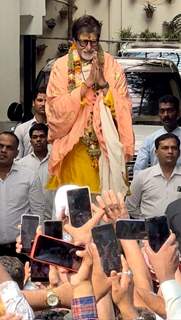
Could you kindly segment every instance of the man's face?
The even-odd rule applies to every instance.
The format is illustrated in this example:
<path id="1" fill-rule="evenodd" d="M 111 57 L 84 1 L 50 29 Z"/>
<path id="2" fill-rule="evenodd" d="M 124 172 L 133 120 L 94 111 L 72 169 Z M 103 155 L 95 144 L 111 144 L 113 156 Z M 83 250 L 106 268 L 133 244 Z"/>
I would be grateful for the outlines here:
<path id="1" fill-rule="evenodd" d="M 32 134 L 32 136 L 30 140 L 31 144 L 33 148 L 34 152 L 45 152 L 47 150 L 47 146 L 48 142 L 47 141 L 47 137 L 43 130 L 34 130 Z"/>
<path id="2" fill-rule="evenodd" d="M 175 107 L 172 104 L 168 103 L 160 103 L 159 108 L 159 115 L 162 123 L 164 127 L 167 131 L 172 131 L 177 125 L 178 112 L 177 112 Z"/>
<path id="3" fill-rule="evenodd" d="M 176 162 L 180 154 L 180 150 L 178 148 L 176 140 L 173 138 L 169 138 L 162 141 L 160 141 L 158 149 L 155 152 L 161 165 L 171 165 L 175 166 L 176 164 Z"/>
<path id="4" fill-rule="evenodd" d="M 83 32 L 78 35 L 78 39 L 76 40 L 77 48 L 78 53 L 81 59 L 86 61 L 90 61 L 92 60 L 95 53 L 98 49 L 98 44 L 97 35 L 94 33 Z"/>
<path id="5" fill-rule="evenodd" d="M 42 115 L 45 115 L 45 108 L 46 98 L 46 94 L 44 93 L 38 93 L 38 94 L 34 101 L 33 102 L 33 106 L 35 113 Z"/>
<path id="6" fill-rule="evenodd" d="M 14 137 L 9 135 L 3 134 L 1 134 L 0 137 L 0 166 L 11 166 L 14 160 L 18 154 L 17 145 Z"/>

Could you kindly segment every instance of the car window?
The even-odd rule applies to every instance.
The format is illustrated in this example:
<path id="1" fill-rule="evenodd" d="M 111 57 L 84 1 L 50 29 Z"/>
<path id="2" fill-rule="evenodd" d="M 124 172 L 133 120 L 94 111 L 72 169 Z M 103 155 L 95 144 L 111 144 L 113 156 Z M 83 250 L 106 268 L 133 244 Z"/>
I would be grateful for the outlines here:
<path id="1" fill-rule="evenodd" d="M 132 52 L 128 50 L 126 51 L 120 51 L 120 56 L 125 57 L 134 57 L 145 58 L 154 59 L 161 58 L 165 59 L 170 60 L 175 63 L 175 64 L 178 68 L 180 75 L 181 73 L 181 51 L 179 52 L 154 52 L 150 52 L 136 51 Z"/>
<path id="2" fill-rule="evenodd" d="M 132 101 L 133 107 L 132 109 L 133 123 L 154 124 L 159 124 L 158 109 L 158 101 L 161 96 L 168 94 L 172 94 L 177 96 L 179 95 L 178 90 L 178 84 L 176 80 L 176 75 L 173 73 L 168 73 L 162 72 L 164 73 L 140 72 L 126 72 L 126 75 L 128 83 L 128 88 L 130 96 Z"/>

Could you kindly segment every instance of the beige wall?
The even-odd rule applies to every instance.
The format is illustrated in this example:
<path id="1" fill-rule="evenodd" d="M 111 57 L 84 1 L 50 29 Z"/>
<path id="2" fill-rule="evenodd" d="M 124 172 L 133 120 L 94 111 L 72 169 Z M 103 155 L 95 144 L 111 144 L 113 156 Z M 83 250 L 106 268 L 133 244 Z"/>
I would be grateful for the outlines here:
<path id="1" fill-rule="evenodd" d="M 0 41 L 1 45 L 0 54 L 0 72 L 1 76 L 0 83 L 0 121 L 6 120 L 6 116 L 7 108 L 10 103 L 14 101 L 19 101 L 19 89 L 20 85 L 19 72 L 20 65 L 19 64 L 19 36 L 20 32 L 19 15 L 19 1 L 11 0 L 1 0 L 0 17 Z"/>
<path id="2" fill-rule="evenodd" d="M 98 19 L 102 21 L 103 23 L 101 39 L 106 40 L 117 40 L 121 24 L 121 1 L 115 0 L 76 0 L 75 4 L 78 8 L 74 14 L 74 19 L 84 14 L 88 14 L 93 15 Z M 44 36 L 52 39 L 43 39 L 37 41 L 37 44 L 41 44 L 44 43 L 47 47 L 41 57 L 37 58 L 37 74 L 44 65 L 45 65 L 48 58 L 54 57 L 57 51 L 58 44 L 61 42 L 66 42 L 66 40 L 59 40 L 53 39 L 57 37 L 63 38 L 67 38 L 67 19 L 62 20 L 59 15 L 59 11 L 62 7 L 62 2 L 64 1 L 47 0 L 47 4 L 46 9 L 47 13 L 44 19 Z M 51 30 L 47 27 L 46 20 L 51 19 L 49 18 L 53 18 L 56 20 L 56 24 L 55 29 Z M 113 53 L 115 52 L 115 45 L 111 44 L 109 47 L 106 43 L 103 43 L 103 48 Z"/>
<path id="3" fill-rule="evenodd" d="M 4 121 L 8 119 L 6 115 L 9 104 L 15 101 L 20 102 L 20 35 L 22 30 L 22 34 L 41 34 L 43 29 L 42 28 L 42 16 L 45 15 L 45 0 L 0 0 L 0 42 L 1 46 L 0 51 L 0 76 L 1 74 L 0 83 L 0 121 Z M 26 28 L 20 24 L 20 17 L 22 13 L 24 21 L 26 23 Z M 20 25 L 22 28 L 21 30 Z"/>
<path id="4" fill-rule="evenodd" d="M 106 40 L 119 40 L 119 35 L 121 28 L 126 28 L 130 26 L 134 33 L 139 33 L 143 31 L 147 28 L 151 31 L 161 33 L 162 31 L 162 24 L 165 20 L 169 21 L 180 12 L 181 14 L 181 0 L 172 0 L 170 5 L 167 0 L 149 0 L 157 7 L 152 19 L 147 19 L 144 10 L 144 3 L 148 2 L 145 0 L 76 0 L 75 4 L 78 8 L 74 14 L 74 19 L 84 14 L 89 14 L 93 15 L 98 19 L 102 21 L 103 25 L 101 39 Z M 65 1 L 57 0 L 47 0 L 47 13 L 44 22 L 44 36 L 52 39 L 48 39 L 38 40 L 36 44 L 45 43 L 47 47 L 42 55 L 37 60 L 37 73 L 45 65 L 48 58 L 54 57 L 57 51 L 58 43 L 63 42 L 63 40 L 53 39 L 57 37 L 66 38 L 67 36 L 67 19 L 61 20 L 58 12 Z M 112 53 L 116 55 L 117 45 L 113 44 L 108 45 L 103 42 L 103 48 L 110 51 Z M 49 30 L 45 22 L 50 18 L 54 18 L 56 21 L 56 25 L 53 30 Z"/>
<path id="5" fill-rule="evenodd" d="M 173 0 L 170 4 L 165 0 L 149 0 L 156 8 L 156 9 L 151 20 L 146 17 L 144 9 L 144 4 L 148 1 L 141 0 L 137 0 L 133 1 L 129 0 L 123 0 L 122 22 L 123 28 L 131 27 L 133 32 L 138 33 L 142 32 L 148 27 L 150 31 L 159 33 L 160 35 L 162 32 L 162 23 L 165 21 L 169 21 L 173 19 L 177 14 L 181 13 L 181 0 Z"/>

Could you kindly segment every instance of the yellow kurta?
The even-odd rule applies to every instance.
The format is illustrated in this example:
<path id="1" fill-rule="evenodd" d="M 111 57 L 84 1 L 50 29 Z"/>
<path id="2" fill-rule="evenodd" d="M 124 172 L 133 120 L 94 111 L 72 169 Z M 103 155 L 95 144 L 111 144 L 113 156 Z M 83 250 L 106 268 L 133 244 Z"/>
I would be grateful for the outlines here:
<path id="1" fill-rule="evenodd" d="M 99 172 L 98 168 L 94 168 L 93 169 L 91 160 L 87 152 L 86 147 L 83 143 L 79 142 L 79 143 L 75 145 L 72 151 L 70 151 L 63 161 L 60 180 L 62 185 L 67 184 L 76 184 L 82 186 L 89 186 L 91 192 L 100 192 Z"/>

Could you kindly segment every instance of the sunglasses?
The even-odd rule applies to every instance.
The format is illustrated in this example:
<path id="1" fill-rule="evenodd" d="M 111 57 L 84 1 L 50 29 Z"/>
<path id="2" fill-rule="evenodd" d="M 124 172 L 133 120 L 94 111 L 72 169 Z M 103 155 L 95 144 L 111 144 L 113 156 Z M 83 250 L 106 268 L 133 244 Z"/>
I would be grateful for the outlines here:
<path id="1" fill-rule="evenodd" d="M 77 39 L 78 42 L 81 47 L 85 48 L 88 44 L 89 42 L 93 48 L 96 48 L 98 45 L 98 40 L 85 40 Z"/>

